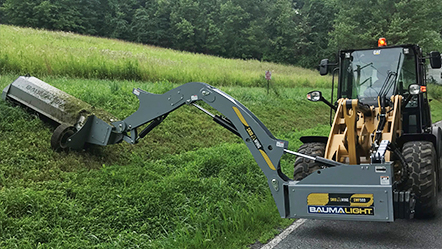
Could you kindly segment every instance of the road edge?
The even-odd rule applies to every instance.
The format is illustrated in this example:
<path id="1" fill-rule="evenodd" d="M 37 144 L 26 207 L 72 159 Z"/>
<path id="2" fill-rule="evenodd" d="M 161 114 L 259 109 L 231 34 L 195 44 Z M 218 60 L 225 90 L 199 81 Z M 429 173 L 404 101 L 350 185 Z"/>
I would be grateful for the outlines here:
<path id="1" fill-rule="evenodd" d="M 306 220 L 307 219 L 297 219 L 296 221 L 281 233 L 272 240 L 260 248 L 263 249 L 271 249 L 275 247 L 276 246 L 290 234 L 296 229 L 303 224 Z"/>

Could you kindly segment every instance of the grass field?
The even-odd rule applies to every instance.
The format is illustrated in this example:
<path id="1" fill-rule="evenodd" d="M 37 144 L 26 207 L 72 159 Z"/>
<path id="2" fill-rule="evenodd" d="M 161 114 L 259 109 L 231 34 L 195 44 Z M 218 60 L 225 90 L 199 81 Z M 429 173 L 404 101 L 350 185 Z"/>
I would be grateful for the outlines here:
<path id="1" fill-rule="evenodd" d="M 219 86 L 228 86 L 233 85 L 254 87 L 266 85 L 264 74 L 266 70 L 272 70 L 272 82 L 279 86 L 306 85 L 324 87 L 329 85 L 329 80 L 320 76 L 314 71 L 300 68 L 250 60 L 246 61 L 242 60 L 224 59 L 218 57 L 195 54 L 109 39 L 101 39 L 64 32 L 54 32 L 0 25 L 0 70 L 24 75 L 28 73 L 35 76 L 44 76 L 48 75 L 85 78 L 140 80 L 153 82 L 162 81 L 167 81 L 180 84 L 193 81 L 200 81 Z"/>
<path id="2" fill-rule="evenodd" d="M 242 141 L 215 123 L 206 115 L 195 108 L 185 106 L 170 114 L 164 122 L 136 145 L 124 143 L 105 147 L 94 147 L 84 152 L 55 153 L 50 148 L 50 137 L 55 128 L 19 107 L 0 100 L 0 248 L 244 248 L 258 241 L 265 242 L 293 221 L 280 218 L 270 193 L 265 177 Z M 205 81 L 220 88 L 249 108 L 269 129 L 278 138 L 289 141 L 289 149 L 296 150 L 300 145 L 299 138 L 303 135 L 327 135 L 329 130 L 328 120 L 329 110 L 324 104 L 305 101 L 305 94 L 312 89 L 322 90 L 326 98 L 330 99 L 330 78 L 320 78 L 313 71 L 292 67 L 252 61 L 228 60 L 127 43 L 121 41 L 82 36 L 68 33 L 43 31 L 0 25 L 0 90 L 24 73 L 31 73 L 48 83 L 122 119 L 138 109 L 138 99 L 131 93 L 134 86 L 155 93 L 162 93 L 188 81 Z M 264 70 L 275 70 L 273 83 L 280 94 L 267 94 L 263 81 Z M 283 172 L 292 177 L 294 157 L 285 155 L 281 164 Z M 436 99 L 431 102 L 433 121 L 442 120 L 442 104 Z"/>

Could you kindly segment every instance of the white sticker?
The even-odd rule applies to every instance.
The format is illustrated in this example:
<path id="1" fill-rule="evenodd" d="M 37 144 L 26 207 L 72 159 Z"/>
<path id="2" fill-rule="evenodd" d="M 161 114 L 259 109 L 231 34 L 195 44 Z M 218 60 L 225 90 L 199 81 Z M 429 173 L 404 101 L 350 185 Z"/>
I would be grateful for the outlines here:
<path id="1" fill-rule="evenodd" d="M 383 185 L 390 185 L 390 180 L 389 176 L 380 176 L 380 184 Z"/>
<path id="2" fill-rule="evenodd" d="M 133 94 L 137 95 L 137 96 L 141 93 L 137 90 L 139 89 L 133 89 Z"/>
<path id="3" fill-rule="evenodd" d="M 191 97 L 191 101 L 195 101 L 198 100 L 198 96 L 196 95 L 192 95 Z"/>
<path id="4" fill-rule="evenodd" d="M 381 51 L 382 50 L 374 50 L 373 53 L 375 55 L 380 55 Z"/>
<path id="5" fill-rule="evenodd" d="M 384 166 L 376 166 L 375 168 L 375 172 L 378 173 L 386 173 L 386 167 Z"/>
<path id="6" fill-rule="evenodd" d="M 283 148 L 284 146 L 284 142 L 277 141 L 276 144 L 277 147 L 279 147 Z"/>

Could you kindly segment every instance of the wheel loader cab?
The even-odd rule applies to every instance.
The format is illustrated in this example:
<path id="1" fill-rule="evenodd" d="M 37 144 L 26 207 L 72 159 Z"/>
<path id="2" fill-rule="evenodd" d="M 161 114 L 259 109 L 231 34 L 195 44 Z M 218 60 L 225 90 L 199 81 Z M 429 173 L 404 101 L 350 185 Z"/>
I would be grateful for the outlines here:
<path id="1" fill-rule="evenodd" d="M 364 104 L 376 107 L 379 105 L 378 96 L 386 95 L 387 99 L 394 95 L 401 95 L 406 103 L 401 113 L 403 121 L 402 129 L 405 134 L 410 133 L 422 133 L 424 129 L 431 127 L 431 118 L 427 94 L 424 87 L 422 93 L 411 96 L 408 90 L 410 85 L 415 84 L 422 86 L 426 86 L 424 61 L 421 50 L 417 45 L 405 45 L 394 47 L 379 47 L 374 49 L 356 50 L 344 50 L 339 53 L 339 63 L 340 67 L 338 91 L 338 98 L 357 99 Z M 429 56 L 432 68 L 440 67 L 440 54 L 437 52 L 431 52 Z"/>
<path id="2" fill-rule="evenodd" d="M 410 46 L 388 47 L 381 47 L 373 49 L 359 50 L 347 50 L 339 52 L 339 61 L 340 67 L 338 91 L 338 98 L 356 99 L 365 104 L 376 107 L 379 105 L 378 96 L 385 95 L 387 99 L 394 95 L 400 95 L 409 101 L 402 111 L 403 124 L 402 129 L 404 133 L 420 133 L 426 125 L 431 125 L 431 119 L 429 115 L 429 108 L 426 94 L 410 96 L 408 89 L 411 84 L 425 85 L 423 78 L 423 70 L 420 61 L 420 49 L 416 46 L 412 45 Z"/>
<path id="3" fill-rule="evenodd" d="M 389 98 L 393 95 L 399 94 L 403 96 L 408 95 L 408 86 L 412 84 L 423 84 L 418 79 L 418 66 L 417 55 L 420 51 L 415 51 L 417 48 L 413 46 L 407 47 L 382 47 L 373 49 L 359 50 L 346 50 L 339 53 L 339 60 L 340 67 L 338 93 L 338 98 L 358 99 L 362 103 L 375 106 L 378 106 L 378 102 L 377 97 L 381 94 Z"/>

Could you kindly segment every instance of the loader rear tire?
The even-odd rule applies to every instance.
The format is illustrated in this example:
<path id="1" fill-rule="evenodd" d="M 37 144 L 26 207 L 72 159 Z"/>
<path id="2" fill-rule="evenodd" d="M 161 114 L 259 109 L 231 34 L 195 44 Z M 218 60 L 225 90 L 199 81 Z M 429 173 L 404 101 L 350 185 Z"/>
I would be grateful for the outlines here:
<path id="1" fill-rule="evenodd" d="M 67 139 L 75 133 L 75 128 L 66 124 L 60 124 L 54 131 L 52 136 L 51 139 L 51 148 L 55 151 L 57 152 L 66 151 L 69 149 L 66 145 Z"/>
<path id="2" fill-rule="evenodd" d="M 435 216 L 437 205 L 437 183 L 436 166 L 437 168 L 436 152 L 432 142 L 424 141 L 412 141 L 404 144 L 402 152 L 408 165 L 409 171 L 409 178 L 406 185 L 407 189 L 411 188 L 414 193 L 416 198 L 415 215 L 416 218 L 430 218 Z"/>
<path id="3" fill-rule="evenodd" d="M 438 166 L 437 183 L 437 188 L 438 192 L 441 192 L 442 190 L 442 157 L 440 157 L 438 161 Z"/>
<path id="4" fill-rule="evenodd" d="M 313 172 L 322 168 L 322 165 L 312 160 L 297 156 L 294 166 L 294 180 L 298 181 L 306 177 Z M 325 143 L 315 142 L 310 143 L 306 143 L 301 146 L 298 150 L 299 153 L 307 155 L 314 157 L 318 156 L 323 157 L 325 153 Z"/>

